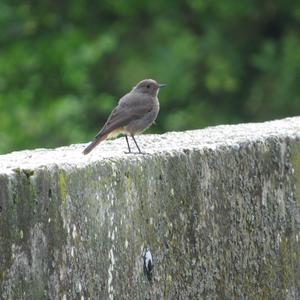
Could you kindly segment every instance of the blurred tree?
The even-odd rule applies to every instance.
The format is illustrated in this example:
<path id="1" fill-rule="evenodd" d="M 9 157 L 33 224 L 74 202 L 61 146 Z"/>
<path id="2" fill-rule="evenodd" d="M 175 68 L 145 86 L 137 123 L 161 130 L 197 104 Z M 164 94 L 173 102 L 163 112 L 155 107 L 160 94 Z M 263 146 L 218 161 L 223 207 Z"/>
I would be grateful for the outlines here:
<path id="1" fill-rule="evenodd" d="M 95 1 L 80 0 L 64 1 L 53 0 L 33 1 L 1 0 L 0 7 L 0 153 L 19 149 L 41 147 L 53 147 L 70 143 L 87 142 L 100 128 L 119 98 L 141 79 L 152 78 L 169 85 L 160 95 L 161 111 L 156 126 L 150 129 L 155 132 L 190 129 L 223 123 L 264 120 L 300 114 L 300 2 L 291 0 L 235 1 L 200 0 L 148 2 L 135 0 Z"/>

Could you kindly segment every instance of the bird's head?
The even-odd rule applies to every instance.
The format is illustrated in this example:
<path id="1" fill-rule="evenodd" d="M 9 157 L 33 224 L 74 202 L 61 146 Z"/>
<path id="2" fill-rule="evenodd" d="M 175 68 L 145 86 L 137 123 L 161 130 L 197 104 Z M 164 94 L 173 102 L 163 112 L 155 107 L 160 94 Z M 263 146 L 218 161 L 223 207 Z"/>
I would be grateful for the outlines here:
<path id="1" fill-rule="evenodd" d="M 156 80 L 150 79 L 146 79 L 141 81 L 133 88 L 134 91 L 145 94 L 148 94 L 152 96 L 157 96 L 159 89 L 166 86 L 165 84 L 160 84 L 155 81 Z"/>

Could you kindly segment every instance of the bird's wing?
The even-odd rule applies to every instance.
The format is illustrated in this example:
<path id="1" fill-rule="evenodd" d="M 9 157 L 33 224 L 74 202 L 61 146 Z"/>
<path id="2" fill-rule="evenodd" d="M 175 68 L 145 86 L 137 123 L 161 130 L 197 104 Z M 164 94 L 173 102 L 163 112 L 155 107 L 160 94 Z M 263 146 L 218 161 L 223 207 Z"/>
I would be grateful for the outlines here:
<path id="1" fill-rule="evenodd" d="M 140 118 L 153 109 L 153 102 L 147 97 L 142 94 L 133 93 L 129 93 L 120 99 L 118 106 L 113 110 L 108 119 L 103 127 L 96 136 L 95 139 L 103 135 L 111 132 L 116 129 L 122 128 L 122 127 L 127 125 L 133 120 Z"/>

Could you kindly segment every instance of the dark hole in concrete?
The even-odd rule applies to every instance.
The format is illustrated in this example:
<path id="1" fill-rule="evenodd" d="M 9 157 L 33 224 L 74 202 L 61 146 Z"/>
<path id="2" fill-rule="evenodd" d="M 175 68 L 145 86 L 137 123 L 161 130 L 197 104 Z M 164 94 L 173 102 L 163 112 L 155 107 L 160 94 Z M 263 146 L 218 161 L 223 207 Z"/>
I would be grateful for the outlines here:
<path id="1" fill-rule="evenodd" d="M 31 176 L 35 175 L 34 174 L 34 171 L 29 169 L 24 169 L 23 172 L 26 176 L 28 180 Z"/>

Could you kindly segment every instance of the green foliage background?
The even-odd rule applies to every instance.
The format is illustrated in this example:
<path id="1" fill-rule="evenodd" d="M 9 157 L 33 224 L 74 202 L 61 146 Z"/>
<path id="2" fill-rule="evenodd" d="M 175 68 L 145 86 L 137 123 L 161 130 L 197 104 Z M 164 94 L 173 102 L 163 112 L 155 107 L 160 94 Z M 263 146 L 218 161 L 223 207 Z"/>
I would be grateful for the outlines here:
<path id="1" fill-rule="evenodd" d="M 86 142 L 92 138 L 101 127 L 120 96 L 126 93 L 141 79 L 153 78 L 169 86 L 160 92 L 161 110 L 157 123 L 151 130 L 157 132 L 198 128 L 217 124 L 267 120 L 300 114 L 300 1 L 283 0 L 223 1 L 213 0 L 165 1 L 111 0 L 64 0 L 27 1 L 1 0 L 0 5 L 0 152 L 5 153 L 13 150 L 40 147 L 52 147 L 73 143 Z"/>

